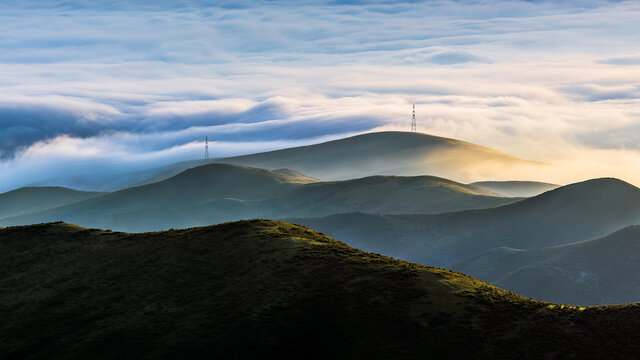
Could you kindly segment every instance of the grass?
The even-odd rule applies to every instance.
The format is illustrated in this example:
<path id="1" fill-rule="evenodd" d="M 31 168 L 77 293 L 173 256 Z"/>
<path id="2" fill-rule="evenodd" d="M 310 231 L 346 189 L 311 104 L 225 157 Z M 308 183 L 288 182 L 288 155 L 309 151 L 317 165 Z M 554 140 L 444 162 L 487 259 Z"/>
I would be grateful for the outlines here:
<path id="1" fill-rule="evenodd" d="M 353 359 L 369 358 L 402 359 L 437 358 L 578 358 L 631 357 L 640 352 L 640 313 L 637 305 L 579 308 L 534 301 L 494 287 L 465 275 L 363 252 L 307 228 L 269 220 L 251 220 L 183 230 L 138 234 L 129 234 L 88 229 L 62 223 L 0 229 L 0 359 L 70 358 L 74 359 L 185 358 L 244 359 L 266 358 Z"/>

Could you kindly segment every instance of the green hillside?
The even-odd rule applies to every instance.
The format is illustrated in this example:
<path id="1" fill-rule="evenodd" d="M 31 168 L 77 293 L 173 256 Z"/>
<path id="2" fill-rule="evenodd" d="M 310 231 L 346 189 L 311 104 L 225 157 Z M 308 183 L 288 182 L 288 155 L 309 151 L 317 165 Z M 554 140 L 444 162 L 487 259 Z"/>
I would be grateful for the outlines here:
<path id="1" fill-rule="evenodd" d="M 496 285 L 534 298 L 567 303 L 586 305 L 635 302 L 640 301 L 640 234 L 640 226 L 631 226 L 599 239 L 540 249 L 524 251 L 504 251 L 494 250 L 449 266 L 454 270 L 461 271 Z"/>
<path id="2" fill-rule="evenodd" d="M 11 216 L 15 216 L 44 210 L 66 205 L 101 195 L 105 193 L 79 191 L 71 189 L 59 187 L 24 187 L 15 190 L 0 194 L 0 218 Z"/>
<path id="3" fill-rule="evenodd" d="M 507 247 L 521 249 L 533 249 L 564 244 L 602 236 L 626 226 L 640 223 L 640 189 L 618 179 L 602 178 L 569 185 L 511 204 L 494 208 L 433 215 L 407 215 L 339 214 L 315 218 L 286 218 L 291 222 L 307 226 L 342 240 L 355 247 L 425 264 L 444 265 L 460 261 L 496 247 Z"/>
<path id="4" fill-rule="evenodd" d="M 578 308 L 533 301 L 499 289 L 459 273 L 409 263 L 356 250 L 312 230 L 280 222 L 255 220 L 177 231 L 140 234 L 127 234 L 85 229 L 62 223 L 0 229 L 0 260 L 4 266 L 0 276 L 0 357 L 4 359 L 141 359 L 209 358 L 222 359 L 375 359 L 467 358 L 504 359 L 577 358 L 581 359 L 632 358 L 640 352 L 640 308 L 636 305 Z"/>

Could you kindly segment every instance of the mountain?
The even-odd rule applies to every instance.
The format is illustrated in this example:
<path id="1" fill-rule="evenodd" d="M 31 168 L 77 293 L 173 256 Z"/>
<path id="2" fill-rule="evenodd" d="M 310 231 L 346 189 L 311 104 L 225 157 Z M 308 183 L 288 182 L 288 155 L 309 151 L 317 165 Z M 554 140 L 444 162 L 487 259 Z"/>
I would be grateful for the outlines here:
<path id="1" fill-rule="evenodd" d="M 518 250 L 506 251 L 494 250 L 449 266 L 453 270 L 464 272 L 501 287 L 534 298 L 574 304 L 587 305 L 636 302 L 640 300 L 640 226 L 630 226 L 602 238 L 559 246 L 527 251 Z"/>
<path id="2" fill-rule="evenodd" d="M 386 177 L 380 176 L 337 182 L 320 182 L 303 174 L 289 169 L 267 170 L 227 164 L 212 164 L 190 169 L 172 178 L 160 182 L 114 192 L 101 197 L 45 211 L 0 219 L 0 224 L 16 225 L 63 220 L 89 227 L 98 227 L 126 231 L 150 231 L 195 226 L 249 218 L 275 218 L 291 216 L 321 216 L 338 212 L 357 211 L 389 213 L 434 213 L 467 209 L 492 207 L 514 202 L 517 198 L 506 198 L 482 189 L 435 177 Z"/>
<path id="3" fill-rule="evenodd" d="M 424 213 L 429 214 L 470 209 L 493 207 L 518 201 L 520 198 L 507 198 L 483 189 L 458 183 L 447 179 L 430 176 L 403 177 L 395 176 L 372 176 L 353 180 L 310 183 L 299 187 L 274 199 L 264 201 L 262 205 L 268 217 L 303 216 L 321 216 L 344 212 L 369 212 L 387 214 Z M 274 209 L 271 213 L 266 209 Z"/>
<path id="4" fill-rule="evenodd" d="M 233 199 L 240 199 L 244 201 L 253 201 L 274 197 L 282 192 L 305 183 L 303 180 L 273 171 L 226 164 L 211 164 L 187 170 L 176 176 L 160 182 L 110 193 L 106 195 L 65 206 L 40 212 L 0 220 L 4 224 L 27 224 L 60 220 L 71 221 L 87 226 L 118 229 L 151 230 L 167 229 L 173 227 L 186 227 L 230 219 L 225 212 L 220 219 L 208 219 L 208 214 L 200 206 L 216 200 Z"/>
<path id="5" fill-rule="evenodd" d="M 130 178 L 132 182 L 126 183 L 127 187 L 120 183 L 115 183 L 113 186 L 105 185 L 109 188 L 120 190 L 130 187 L 136 187 L 150 184 L 166 180 L 179 174 L 189 169 L 217 163 L 216 159 L 203 159 L 199 160 L 183 161 L 151 169 L 142 170 L 132 174 L 128 174 L 124 177 Z M 273 169 L 274 172 L 294 178 L 303 183 L 321 181 L 312 177 L 292 169 L 284 168 Z"/>
<path id="6" fill-rule="evenodd" d="M 60 187 L 26 187 L 0 194 L 0 218 L 11 216 L 15 216 L 44 210 L 66 205 L 87 199 L 96 197 L 105 194 L 98 192 L 89 192 L 81 191 Z"/>
<path id="7" fill-rule="evenodd" d="M 640 352 L 640 308 L 638 304 L 582 308 L 532 301 L 461 274 L 366 253 L 308 229 L 280 222 L 254 220 L 186 230 L 138 234 L 129 234 L 90 230 L 62 223 L 0 229 L 0 262 L 4 265 L 0 275 L 0 359 L 137 359 L 142 358 L 165 359 L 302 359 L 402 359 L 443 358 L 506 359 L 574 358 L 578 359 L 633 358 Z"/>
<path id="8" fill-rule="evenodd" d="M 291 168 L 317 178 L 327 180 L 340 180 L 379 175 L 397 175 L 410 176 L 428 174 L 449 178 L 464 180 L 483 176 L 490 177 L 500 172 L 515 168 L 534 169 L 546 165 L 539 163 L 523 160 L 491 149 L 462 141 L 419 133 L 389 131 L 365 134 L 323 143 L 243 156 L 216 159 L 217 162 L 237 164 L 271 169 L 284 167 Z"/>
<path id="9" fill-rule="evenodd" d="M 326 180 L 344 180 L 379 175 L 415 176 L 428 174 L 467 182 L 482 179 L 493 179 L 498 174 L 505 176 L 510 173 L 528 171 L 532 172 L 549 166 L 541 163 L 523 160 L 492 149 L 462 141 L 420 133 L 386 131 L 364 134 L 322 143 L 248 155 L 222 158 L 190 160 L 122 174 L 87 173 L 81 176 L 65 177 L 58 174 L 57 178 L 44 181 L 39 181 L 37 185 L 55 184 L 109 191 L 113 191 L 150 184 L 168 179 L 192 168 L 215 163 L 227 163 L 267 169 L 277 169 L 286 168 L 303 173 L 312 178 Z"/>
<path id="10" fill-rule="evenodd" d="M 288 218 L 287 221 L 303 225 L 342 239 L 353 246 L 416 262 L 441 266 L 459 261 L 496 247 L 507 247 L 519 249 L 533 249 L 564 244 L 602 236 L 626 226 L 640 223 L 640 189 L 620 180 L 609 178 L 602 178 L 569 185 L 511 204 L 494 208 L 432 215 L 402 215 L 340 214 L 316 218 Z"/>
<path id="11" fill-rule="evenodd" d="M 538 195 L 561 186 L 559 185 L 541 182 L 527 181 L 484 181 L 480 182 L 476 182 L 469 184 L 478 187 L 510 197 L 530 197 Z"/>

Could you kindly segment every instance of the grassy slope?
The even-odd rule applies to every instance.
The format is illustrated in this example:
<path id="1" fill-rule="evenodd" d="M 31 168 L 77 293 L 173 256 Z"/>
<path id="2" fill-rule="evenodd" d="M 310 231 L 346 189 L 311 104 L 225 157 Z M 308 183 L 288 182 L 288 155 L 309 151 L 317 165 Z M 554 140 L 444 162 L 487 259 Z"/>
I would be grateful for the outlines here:
<path id="1" fill-rule="evenodd" d="M 598 304 L 635 302 L 640 300 L 640 226 L 631 226 L 599 239 L 536 250 L 495 253 L 494 251 L 451 265 L 452 269 L 464 272 L 507 289 L 535 298 L 574 304 Z"/>
<path id="2" fill-rule="evenodd" d="M 267 358 L 349 359 L 490 358 L 577 358 L 632 357 L 640 353 L 640 308 L 636 305 L 615 306 L 580 309 L 532 301 L 458 273 L 418 265 L 363 252 L 308 229 L 280 222 L 255 220 L 180 231 L 140 234 L 111 233 L 63 224 L 46 224 L 0 230 L 0 319 L 0 356 L 4 359 L 76 358 L 80 359 L 169 358 L 215 358 L 238 359 Z"/>
<path id="3" fill-rule="evenodd" d="M 532 249 L 569 243 L 602 236 L 628 225 L 640 223 L 640 189 L 617 179 L 603 178 L 569 185 L 511 204 L 495 208 L 434 215 L 400 215 L 392 216 L 357 214 L 341 214 L 318 218 L 287 219 L 292 222 L 310 227 L 341 239 L 353 246 L 421 263 L 443 265 L 456 262 L 496 247 L 508 247 L 524 249 Z"/>
<path id="4" fill-rule="evenodd" d="M 560 187 L 559 185 L 541 182 L 527 181 L 482 181 L 469 184 L 475 186 L 507 196 L 512 197 L 529 197 L 536 196 L 550 190 Z"/>
<path id="5" fill-rule="evenodd" d="M 66 205 L 87 199 L 99 196 L 105 194 L 98 192 L 88 192 L 59 187 L 26 187 L 0 194 L 0 218 L 19 215 L 48 209 Z"/>

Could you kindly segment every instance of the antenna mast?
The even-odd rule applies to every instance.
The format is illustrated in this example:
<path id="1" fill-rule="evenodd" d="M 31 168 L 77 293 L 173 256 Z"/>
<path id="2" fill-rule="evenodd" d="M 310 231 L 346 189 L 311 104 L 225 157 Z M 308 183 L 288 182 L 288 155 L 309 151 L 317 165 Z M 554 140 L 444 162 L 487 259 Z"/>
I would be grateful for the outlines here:
<path id="1" fill-rule="evenodd" d="M 413 104 L 413 111 L 411 125 L 411 132 L 413 133 L 417 132 L 416 125 L 415 108 L 415 104 Z"/>
<path id="2" fill-rule="evenodd" d="M 209 159 L 209 155 L 208 140 L 208 136 L 206 136 L 205 139 L 205 150 L 204 159 L 207 160 Z"/>

